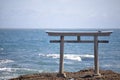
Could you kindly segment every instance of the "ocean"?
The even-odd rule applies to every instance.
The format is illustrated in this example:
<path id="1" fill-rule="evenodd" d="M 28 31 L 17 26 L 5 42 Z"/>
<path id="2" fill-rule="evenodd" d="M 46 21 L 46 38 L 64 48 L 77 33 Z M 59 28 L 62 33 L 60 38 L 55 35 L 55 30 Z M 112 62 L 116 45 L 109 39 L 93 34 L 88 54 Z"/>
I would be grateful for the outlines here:
<path id="1" fill-rule="evenodd" d="M 59 47 L 60 49 L 59 43 L 52 43 L 48 42 L 52 39 L 56 39 L 57 40 L 60 38 L 58 37 L 50 37 L 45 31 L 47 30 L 41 29 L 0 29 L 0 80 L 6 80 L 11 78 L 20 76 L 20 75 L 36 73 L 47 72 L 58 72 L 59 70 Z M 92 68 L 94 67 L 94 53 L 93 49 L 94 49 L 93 43 L 65 43 L 64 60 L 64 70 L 67 71 L 71 72 L 78 71 L 83 69 Z M 99 37 L 99 39 L 102 39 L 109 40 L 109 43 L 99 43 L 99 59 L 100 69 L 107 70 L 112 70 L 116 72 L 120 73 L 120 29 L 108 29 L 113 31 L 113 33 L 108 37 Z M 91 39 L 92 41 L 93 37 L 83 37 L 80 39 Z M 76 37 L 72 37 L 65 37 L 65 39 L 76 39 Z M 81 29 L 77 29 L 74 31 L 81 31 Z"/>

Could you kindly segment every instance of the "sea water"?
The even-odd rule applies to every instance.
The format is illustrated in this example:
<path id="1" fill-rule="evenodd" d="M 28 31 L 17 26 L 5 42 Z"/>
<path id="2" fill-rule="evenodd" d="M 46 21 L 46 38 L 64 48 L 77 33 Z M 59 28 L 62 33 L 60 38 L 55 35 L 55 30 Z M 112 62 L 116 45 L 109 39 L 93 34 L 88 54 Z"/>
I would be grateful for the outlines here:
<path id="1" fill-rule="evenodd" d="M 59 50 L 60 46 L 59 43 L 50 43 L 49 41 L 52 39 L 58 40 L 61 38 L 57 37 L 51 37 L 47 35 L 46 30 L 38 29 L 0 29 L 0 80 L 4 80 L 26 74 L 38 73 L 45 72 L 58 72 L 59 70 Z M 92 43 L 65 43 L 64 60 L 64 66 L 65 64 L 64 70 L 70 72 L 77 71 L 88 68 L 94 68 L 94 44 Z M 99 39 L 103 40 L 109 40 L 109 43 L 100 43 L 99 46 L 99 57 L 100 69 L 104 69 L 107 70 L 107 69 L 115 71 L 120 73 L 120 29 L 113 29 L 112 28 L 113 32 L 109 37 L 99 37 Z M 83 37 L 80 39 L 87 40 L 93 40 L 93 37 L 87 37 L 89 38 Z M 73 37 L 65 37 L 65 39 L 70 40 L 74 40 L 77 38 L 72 36 Z M 79 29 L 75 30 L 73 31 L 79 31 L 77 30 Z"/>

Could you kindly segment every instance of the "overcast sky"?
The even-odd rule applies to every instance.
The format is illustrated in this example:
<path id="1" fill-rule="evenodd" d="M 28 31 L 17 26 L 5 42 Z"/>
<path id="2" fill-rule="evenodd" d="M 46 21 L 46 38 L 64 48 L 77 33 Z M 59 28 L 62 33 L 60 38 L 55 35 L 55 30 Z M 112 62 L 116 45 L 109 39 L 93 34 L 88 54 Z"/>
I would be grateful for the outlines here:
<path id="1" fill-rule="evenodd" d="M 120 28 L 120 0 L 0 0 L 0 28 Z"/>

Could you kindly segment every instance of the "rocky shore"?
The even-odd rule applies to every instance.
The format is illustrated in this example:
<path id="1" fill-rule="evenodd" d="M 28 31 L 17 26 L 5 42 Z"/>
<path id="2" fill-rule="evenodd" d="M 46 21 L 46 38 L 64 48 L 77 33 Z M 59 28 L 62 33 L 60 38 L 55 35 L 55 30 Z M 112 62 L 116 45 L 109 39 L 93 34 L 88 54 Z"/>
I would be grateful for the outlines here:
<path id="1" fill-rule="evenodd" d="M 59 73 L 38 73 L 34 74 L 22 75 L 16 78 L 8 79 L 11 80 L 120 80 L 120 73 L 116 73 L 110 70 L 100 70 L 100 72 L 101 76 L 94 76 L 94 70 L 92 69 L 88 69 L 86 70 L 81 70 L 77 72 L 65 72 L 66 76 L 67 77 L 59 77 L 57 74 Z"/>

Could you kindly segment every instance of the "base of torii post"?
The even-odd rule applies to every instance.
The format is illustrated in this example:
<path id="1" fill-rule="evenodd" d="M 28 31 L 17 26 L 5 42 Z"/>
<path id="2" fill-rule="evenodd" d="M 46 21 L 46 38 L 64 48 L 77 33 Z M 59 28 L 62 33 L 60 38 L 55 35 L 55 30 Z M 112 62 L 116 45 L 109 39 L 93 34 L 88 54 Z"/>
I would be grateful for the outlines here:
<path id="1" fill-rule="evenodd" d="M 61 77 L 66 78 L 66 74 L 64 73 L 59 73 L 58 72 L 57 77 Z"/>

